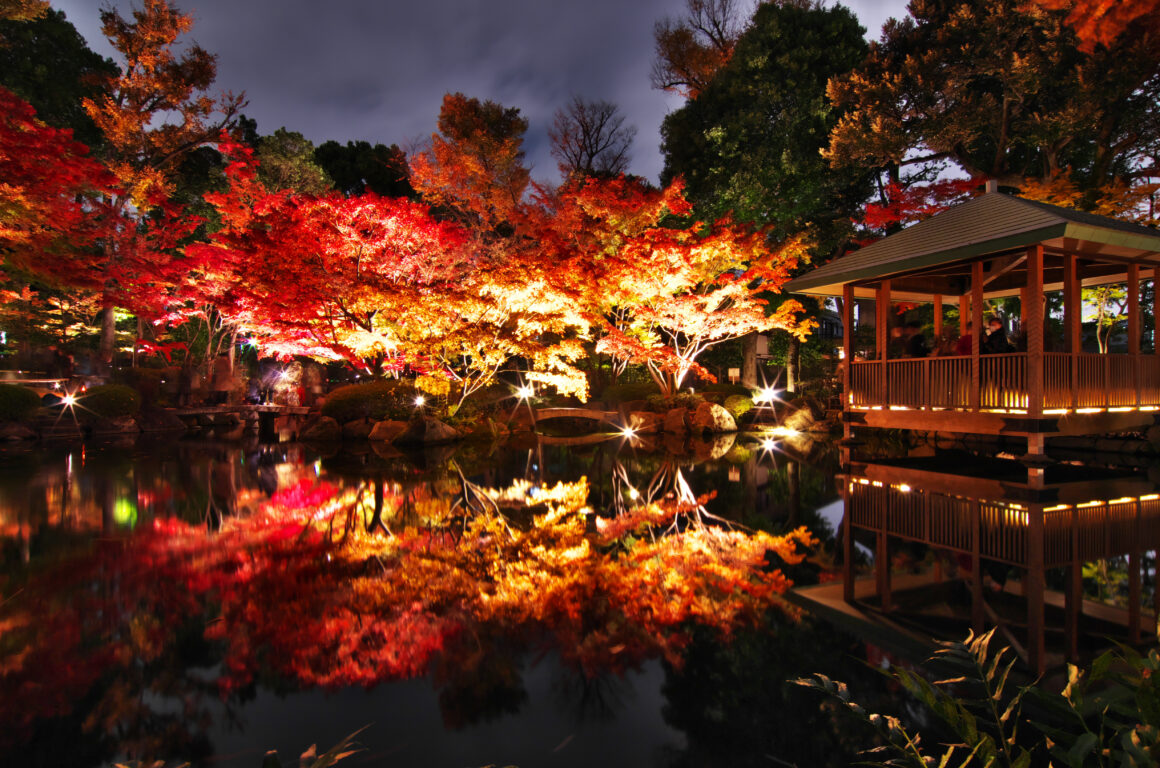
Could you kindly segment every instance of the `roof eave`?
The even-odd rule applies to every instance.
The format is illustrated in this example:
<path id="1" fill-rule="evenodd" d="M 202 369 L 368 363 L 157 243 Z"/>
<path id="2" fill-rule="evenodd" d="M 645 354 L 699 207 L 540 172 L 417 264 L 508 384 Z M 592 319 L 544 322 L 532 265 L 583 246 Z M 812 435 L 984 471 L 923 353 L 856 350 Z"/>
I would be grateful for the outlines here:
<path id="1" fill-rule="evenodd" d="M 894 261 L 886 265 L 870 265 L 856 270 L 836 271 L 832 274 L 815 276 L 808 274 L 787 282 L 782 289 L 788 293 L 823 296 L 841 296 L 845 284 L 873 278 L 887 279 L 892 276 L 932 266 L 969 259 L 1032 245 L 1055 238 L 1068 235 L 1071 225 L 1060 223 L 1033 230 L 1017 233 L 1006 237 L 969 243 L 950 249 L 920 255 Z M 1131 239 L 1139 236 L 1125 235 Z"/>

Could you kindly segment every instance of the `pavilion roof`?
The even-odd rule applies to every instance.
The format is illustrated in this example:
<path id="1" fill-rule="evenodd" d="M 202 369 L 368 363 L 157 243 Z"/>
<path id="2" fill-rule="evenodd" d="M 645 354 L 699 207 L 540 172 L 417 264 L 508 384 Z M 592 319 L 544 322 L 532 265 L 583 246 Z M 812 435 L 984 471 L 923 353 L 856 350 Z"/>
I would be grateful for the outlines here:
<path id="1" fill-rule="evenodd" d="M 1041 244 L 1050 249 L 1093 257 L 1101 256 L 1160 264 L 1160 231 L 1132 223 L 1020 198 L 1003 193 L 991 192 L 967 201 L 815 269 L 787 283 L 784 288 L 787 292 L 839 296 L 845 283 L 882 278 Z"/>

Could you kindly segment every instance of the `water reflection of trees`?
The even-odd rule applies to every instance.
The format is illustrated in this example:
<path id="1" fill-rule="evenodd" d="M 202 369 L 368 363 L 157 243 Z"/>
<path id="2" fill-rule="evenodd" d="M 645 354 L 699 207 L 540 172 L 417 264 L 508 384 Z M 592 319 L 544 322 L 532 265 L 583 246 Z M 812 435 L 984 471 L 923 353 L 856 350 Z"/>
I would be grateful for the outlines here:
<path id="1" fill-rule="evenodd" d="M 302 480 L 253 511 L 225 501 L 226 492 L 243 484 L 245 464 L 229 453 L 191 474 L 180 513 L 164 517 L 156 506 L 138 519 L 136 535 L 105 538 L 27 581 L 19 594 L 6 583 L 0 663 L 0 716 L 13 725 L 7 737 L 21 743 L 50 723 L 66 722 L 86 735 L 77 742 L 106 755 L 115 733 L 118 751 L 145 759 L 196 755 L 214 696 L 241 702 L 259 681 L 281 681 L 294 687 L 368 685 L 427 673 L 438 684 L 445 720 L 454 727 L 517 710 L 525 700 L 520 659 L 550 650 L 583 674 L 581 702 L 603 702 L 617 687 L 601 680 L 660 656 L 678 667 L 696 626 L 726 637 L 764 616 L 788 583 L 769 563 L 795 563 L 810 540 L 802 530 L 784 538 L 719 524 L 669 472 L 664 483 L 683 490 L 657 504 L 641 499 L 593 512 L 586 481 L 548 483 L 535 474 L 557 457 L 524 458 L 522 476 L 501 485 L 485 485 L 479 462 L 391 462 L 380 468 L 371 458 L 358 459 L 361 475 L 333 472 L 329 484 Z M 139 503 L 158 475 L 139 467 L 131 474 Z M 609 472 L 629 474 L 613 463 Z"/>

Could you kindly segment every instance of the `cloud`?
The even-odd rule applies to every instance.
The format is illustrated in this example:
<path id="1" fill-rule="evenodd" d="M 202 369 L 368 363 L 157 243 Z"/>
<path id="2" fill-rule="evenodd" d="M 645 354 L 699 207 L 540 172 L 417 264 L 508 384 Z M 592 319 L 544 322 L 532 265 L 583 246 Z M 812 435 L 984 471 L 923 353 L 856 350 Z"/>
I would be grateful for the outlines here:
<path id="1" fill-rule="evenodd" d="M 250 103 L 245 112 L 258 121 L 259 132 L 269 133 L 282 126 L 301 132 L 315 142 L 361 140 L 405 146 L 432 133 L 444 92 L 457 92 L 519 108 L 530 124 L 526 148 L 535 178 L 555 182 L 556 168 L 548 150 L 547 130 L 555 112 L 574 95 L 616 102 L 637 131 L 631 171 L 656 182 L 664 164 L 659 152 L 659 123 L 681 100 L 650 88 L 649 77 L 653 53 L 652 30 L 659 18 L 681 14 L 685 0 L 420 0 L 410 3 L 386 3 L 375 0 L 333 0 L 325 5 L 312 0 L 179 0 L 178 6 L 195 17 L 192 39 L 218 56 L 218 88 L 246 92 Z M 112 55 L 99 32 L 98 4 L 90 0 L 54 0 L 98 52 Z M 866 10 L 864 23 L 876 30 L 887 15 L 904 13 L 903 0 L 862 0 L 851 5 Z M 131 0 L 116 0 L 111 4 L 128 14 Z"/>

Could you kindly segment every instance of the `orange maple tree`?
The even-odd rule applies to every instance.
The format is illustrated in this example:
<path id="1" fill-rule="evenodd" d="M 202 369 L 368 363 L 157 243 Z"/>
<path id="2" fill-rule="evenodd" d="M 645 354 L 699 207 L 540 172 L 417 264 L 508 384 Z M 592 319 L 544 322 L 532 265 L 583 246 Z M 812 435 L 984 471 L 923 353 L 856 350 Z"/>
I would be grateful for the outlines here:
<path id="1" fill-rule="evenodd" d="M 103 96 L 83 100 L 83 107 L 105 138 L 104 160 L 118 187 L 102 201 L 115 220 L 108 229 L 116 235 L 104 239 L 104 303 L 100 355 L 106 364 L 112 360 L 114 336 L 114 307 L 120 306 L 154 314 L 167 302 L 166 294 L 182 270 L 172 264 L 175 244 L 197 224 L 187 216 L 179 216 L 171 204 L 173 177 L 181 160 L 193 149 L 213 141 L 242 106 L 242 98 L 228 93 L 215 100 L 205 93 L 216 77 L 216 58 L 196 44 L 179 46 L 177 40 L 191 29 L 193 20 L 165 0 L 144 0 L 142 7 L 134 10 L 130 22 L 112 8 L 101 11 L 102 31 L 123 60 L 120 75 L 112 80 Z"/>

